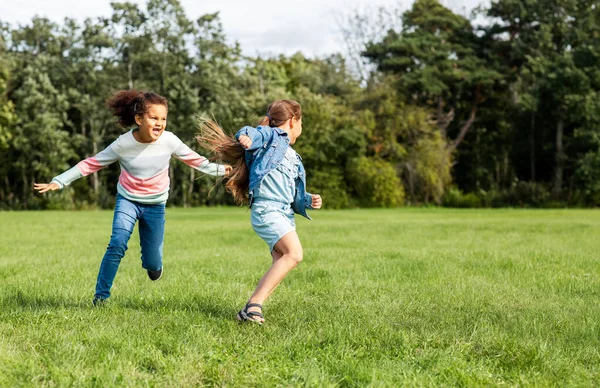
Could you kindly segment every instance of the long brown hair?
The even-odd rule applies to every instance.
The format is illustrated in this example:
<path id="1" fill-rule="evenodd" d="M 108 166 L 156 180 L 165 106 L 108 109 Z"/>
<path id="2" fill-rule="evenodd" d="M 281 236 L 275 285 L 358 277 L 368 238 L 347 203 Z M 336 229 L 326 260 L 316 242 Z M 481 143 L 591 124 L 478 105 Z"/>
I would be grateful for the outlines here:
<path id="1" fill-rule="evenodd" d="M 138 115 L 142 116 L 147 112 L 150 105 L 162 105 L 168 108 L 168 103 L 167 99 L 157 94 L 150 92 L 144 92 L 132 89 L 119 91 L 114 95 L 106 100 L 106 105 L 118 119 L 119 124 L 125 127 L 129 127 L 135 125 L 135 116 Z"/>
<path id="2" fill-rule="evenodd" d="M 245 150 L 241 144 L 237 141 L 233 135 L 226 134 L 222 128 L 213 120 L 202 117 L 199 120 L 199 133 L 196 138 L 202 148 L 206 149 L 210 153 L 217 159 L 232 166 L 232 173 L 224 180 L 226 190 L 232 194 L 236 203 L 241 204 L 246 203 L 248 199 L 249 177 L 249 172 L 245 162 Z M 257 126 L 267 126 L 276 127 L 283 124 L 288 120 L 294 117 L 299 120 L 302 114 L 301 108 L 298 102 L 291 100 L 278 100 L 269 105 L 266 114 Z"/>

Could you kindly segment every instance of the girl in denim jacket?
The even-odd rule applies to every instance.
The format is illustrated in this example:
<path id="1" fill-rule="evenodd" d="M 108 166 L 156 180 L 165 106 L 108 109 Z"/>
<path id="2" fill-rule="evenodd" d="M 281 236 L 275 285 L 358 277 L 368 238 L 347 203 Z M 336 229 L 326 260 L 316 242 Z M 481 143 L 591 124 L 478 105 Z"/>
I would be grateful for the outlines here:
<path id="1" fill-rule="evenodd" d="M 237 320 L 263 323 L 262 305 L 282 280 L 303 258 L 302 246 L 295 230 L 294 212 L 309 219 L 305 209 L 319 209 L 322 204 L 321 196 L 305 192 L 306 182 L 305 171 L 300 157 L 291 146 L 302 133 L 302 114 L 300 105 L 294 100 L 280 100 L 272 103 L 268 108 L 266 115 L 256 128 L 247 126 L 236 133 L 235 138 L 226 135 L 218 125 L 209 120 L 203 122 L 198 140 L 203 147 L 214 153 L 217 158 L 232 164 L 232 171 L 225 185 L 239 204 L 249 201 L 251 209 L 251 221 L 253 229 L 268 244 L 272 259 L 272 265 L 259 282 L 254 292 L 243 309 L 237 315 Z"/>

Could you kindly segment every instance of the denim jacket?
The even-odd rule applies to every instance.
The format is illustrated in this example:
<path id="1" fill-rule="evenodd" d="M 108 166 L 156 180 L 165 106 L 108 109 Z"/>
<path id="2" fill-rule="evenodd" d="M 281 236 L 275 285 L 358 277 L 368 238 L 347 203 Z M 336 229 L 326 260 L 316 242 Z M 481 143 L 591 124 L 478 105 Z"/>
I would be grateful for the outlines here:
<path id="1" fill-rule="evenodd" d="M 266 126 L 253 127 L 247 126 L 239 130 L 235 136 L 238 141 L 240 136 L 245 135 L 249 137 L 252 141 L 252 145 L 245 153 L 245 161 L 249 171 L 249 182 L 250 206 L 253 199 L 251 195 L 253 191 L 260 183 L 266 175 L 281 163 L 289 146 L 289 138 L 287 133 L 279 128 Z M 294 212 L 310 219 L 306 212 L 306 209 L 312 209 L 312 195 L 306 191 L 306 174 L 302 162 L 300 162 L 299 169 L 299 175 L 295 182 L 296 190 L 293 203 L 291 205 Z"/>

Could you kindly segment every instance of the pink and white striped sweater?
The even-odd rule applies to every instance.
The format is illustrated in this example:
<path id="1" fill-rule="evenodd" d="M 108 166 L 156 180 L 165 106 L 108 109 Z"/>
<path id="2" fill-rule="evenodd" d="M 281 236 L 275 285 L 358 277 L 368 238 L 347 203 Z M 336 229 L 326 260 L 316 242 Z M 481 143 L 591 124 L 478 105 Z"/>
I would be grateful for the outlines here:
<path id="1" fill-rule="evenodd" d="M 146 204 L 158 204 L 167 202 L 169 192 L 170 180 L 168 173 L 170 157 L 173 156 L 199 171 L 215 176 L 222 176 L 225 172 L 224 166 L 210 162 L 204 157 L 193 151 L 186 145 L 172 132 L 166 131 L 153 143 L 139 143 L 133 135 L 133 129 L 118 138 L 106 148 L 94 156 L 84 160 L 65 172 L 53 178 L 52 182 L 57 183 L 61 188 L 84 176 L 89 175 L 109 165 L 115 161 L 119 161 L 121 171 L 117 188 L 118 193 L 130 200 Z"/>

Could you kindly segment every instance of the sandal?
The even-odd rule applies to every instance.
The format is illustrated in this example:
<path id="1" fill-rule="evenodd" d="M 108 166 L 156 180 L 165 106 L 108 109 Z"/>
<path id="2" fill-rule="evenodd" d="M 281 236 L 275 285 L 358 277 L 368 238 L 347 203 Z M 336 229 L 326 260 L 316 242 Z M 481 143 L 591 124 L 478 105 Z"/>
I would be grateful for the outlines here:
<path id="1" fill-rule="evenodd" d="M 236 319 L 241 322 L 245 322 L 247 321 L 254 322 L 260 325 L 262 325 L 264 321 L 264 317 L 262 313 L 262 305 L 257 303 L 247 303 L 243 309 L 238 312 Z M 261 312 L 251 311 L 247 310 L 252 307 L 257 307 L 261 309 Z"/>

